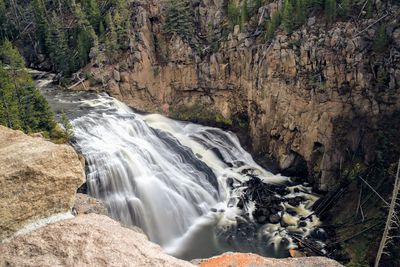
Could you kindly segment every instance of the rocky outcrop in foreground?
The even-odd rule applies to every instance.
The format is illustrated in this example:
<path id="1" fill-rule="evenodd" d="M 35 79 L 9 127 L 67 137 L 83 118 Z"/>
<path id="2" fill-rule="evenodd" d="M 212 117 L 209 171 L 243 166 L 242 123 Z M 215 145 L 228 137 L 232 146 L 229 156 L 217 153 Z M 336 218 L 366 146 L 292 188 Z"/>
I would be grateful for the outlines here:
<path id="1" fill-rule="evenodd" d="M 119 223 L 103 215 L 91 214 L 87 215 L 81 215 L 71 220 L 62 221 L 17 238 L 6 244 L 0 245 L 0 266 L 155 266 L 172 266 L 177 267 L 182 266 L 194 266 L 188 262 L 183 261 L 163 253 L 161 248 L 157 245 L 148 241 L 147 237 L 143 234 L 121 226 Z"/>
<path id="2" fill-rule="evenodd" d="M 145 235 L 137 231 L 123 227 L 117 222 L 103 215 L 93 214 L 80 215 L 73 219 L 59 222 L 37 230 L 26 235 L 20 236 L 7 243 L 0 245 L 0 266 L 153 266 L 173 267 L 186 266 L 195 266 L 190 263 L 173 257 L 163 253 L 159 246 L 149 241 Z M 220 267 L 231 266 L 272 266 L 276 267 L 305 266 L 313 267 L 318 266 L 335 267 L 341 265 L 329 259 L 321 258 L 275 259 L 268 259 L 252 254 L 229 253 L 215 258 L 196 262 L 202 266 L 207 267 L 216 266 Z"/>
<path id="3" fill-rule="evenodd" d="M 7 238 L 24 226 L 34 221 L 48 217 L 54 214 L 67 212 L 70 211 L 74 203 L 77 188 L 85 181 L 84 172 L 78 156 L 70 146 L 66 145 L 57 145 L 47 141 L 39 137 L 31 137 L 19 131 L 16 131 L 0 126 L 0 240 Z"/>
<path id="4" fill-rule="evenodd" d="M 321 257 L 299 258 L 276 259 L 270 258 L 265 258 L 255 254 L 247 253 L 248 254 L 240 253 L 226 253 L 219 256 L 204 260 L 200 261 L 200 267 L 266 267 L 270 266 L 277 267 L 339 267 L 344 266 L 333 260 Z"/>

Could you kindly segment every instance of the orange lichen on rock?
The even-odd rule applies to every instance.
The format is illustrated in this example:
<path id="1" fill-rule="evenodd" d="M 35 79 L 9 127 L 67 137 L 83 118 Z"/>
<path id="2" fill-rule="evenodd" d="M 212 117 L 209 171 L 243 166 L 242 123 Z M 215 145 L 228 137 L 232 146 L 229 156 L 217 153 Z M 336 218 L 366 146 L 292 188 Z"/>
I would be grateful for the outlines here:
<path id="1" fill-rule="evenodd" d="M 224 266 L 241 267 L 253 266 L 255 267 L 264 265 L 265 261 L 263 257 L 254 254 L 246 253 L 248 254 L 236 253 L 228 253 L 220 256 L 208 259 L 204 261 L 200 264 L 200 267 L 226 267 Z"/>
<path id="2" fill-rule="evenodd" d="M 262 257 L 258 255 L 249 253 L 225 253 L 225 254 L 208 259 L 202 260 L 199 265 L 201 267 L 341 267 L 344 266 L 335 261 L 327 258 L 321 257 L 313 257 L 291 258 L 285 258 L 279 259 Z"/>

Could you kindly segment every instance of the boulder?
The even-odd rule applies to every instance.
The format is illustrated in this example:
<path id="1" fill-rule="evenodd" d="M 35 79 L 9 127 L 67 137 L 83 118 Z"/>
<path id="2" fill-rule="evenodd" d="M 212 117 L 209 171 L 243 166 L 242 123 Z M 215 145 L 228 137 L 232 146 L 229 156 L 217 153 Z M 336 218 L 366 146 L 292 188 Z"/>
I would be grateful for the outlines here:
<path id="1" fill-rule="evenodd" d="M 94 213 L 102 215 L 108 215 L 108 212 L 106 207 L 103 202 L 99 200 L 89 196 L 89 195 L 78 193 L 76 196 L 74 207 L 73 207 L 76 214 L 85 214 Z"/>
<path id="2" fill-rule="evenodd" d="M 25 235 L 18 236 L 9 242 L 0 245 L 0 266 L 133 266 L 188 267 L 193 265 L 188 262 L 177 259 L 162 252 L 161 247 L 149 241 L 145 235 L 130 229 L 123 227 L 117 222 L 106 216 L 91 213 L 87 215 L 79 215 L 74 219 L 62 221 L 56 223 L 37 230 Z"/>
<path id="3" fill-rule="evenodd" d="M 45 140 L 39 137 L 31 137 L 19 131 L 15 131 L 2 126 L 0 126 L 0 240 L 10 237 L 17 231 L 31 222 L 45 218 L 55 214 L 69 212 L 73 206 L 77 188 L 84 182 L 85 178 L 83 169 L 77 154 L 72 147 L 65 145 L 58 145 Z"/>
<path id="4" fill-rule="evenodd" d="M 114 80 L 118 82 L 121 81 L 121 75 L 119 71 L 115 70 L 113 72 Z"/>
<path id="5" fill-rule="evenodd" d="M 225 253 L 225 254 L 208 259 L 193 262 L 197 263 L 201 267 L 268 267 L 333 267 L 339 267 L 344 266 L 335 261 L 327 258 L 321 257 L 312 257 L 277 259 L 269 258 L 265 258 L 255 254 L 247 253 Z"/>

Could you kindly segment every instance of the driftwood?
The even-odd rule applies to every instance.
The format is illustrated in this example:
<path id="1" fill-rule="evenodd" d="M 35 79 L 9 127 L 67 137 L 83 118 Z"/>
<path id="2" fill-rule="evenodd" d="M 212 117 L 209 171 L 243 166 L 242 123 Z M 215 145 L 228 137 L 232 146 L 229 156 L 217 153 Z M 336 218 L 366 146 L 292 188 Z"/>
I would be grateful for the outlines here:
<path id="1" fill-rule="evenodd" d="M 389 13 L 386 13 L 386 14 L 371 24 L 356 34 L 353 38 L 354 39 L 362 33 L 369 29 L 371 27 L 376 24 L 383 19 L 389 15 Z"/>
<path id="2" fill-rule="evenodd" d="M 78 73 L 74 75 L 78 80 L 77 82 L 72 85 L 68 87 L 68 89 L 72 89 L 80 84 L 82 84 L 85 90 L 87 90 L 86 86 L 84 82 L 85 82 L 85 79 L 83 79 L 80 77 L 80 73 Z"/>
<path id="3" fill-rule="evenodd" d="M 304 246 L 307 247 L 317 254 L 321 256 L 325 256 L 325 253 L 324 253 L 318 248 L 309 242 L 308 242 L 305 240 L 300 238 L 293 234 L 291 234 L 290 237 L 291 237 Z"/>
<path id="4" fill-rule="evenodd" d="M 398 227 L 398 219 L 395 208 L 396 208 L 398 195 L 399 195 L 400 187 L 399 172 L 400 174 L 400 158 L 399 160 L 396 177 L 392 195 L 392 199 L 390 205 L 389 211 L 383 235 L 380 244 L 377 254 L 376 260 L 374 266 L 377 267 L 379 266 L 380 260 L 389 239 L 390 239 L 389 232 L 393 225 L 397 225 Z"/>
<path id="5" fill-rule="evenodd" d="M 362 8 L 359 14 L 358 19 L 360 18 L 364 10 L 364 9 L 366 6 L 369 0 L 366 0 L 362 7 Z"/>
<path id="6" fill-rule="evenodd" d="M 357 177 L 362 180 L 377 196 L 388 206 L 389 206 L 389 204 L 375 189 L 365 180 L 360 176 Z"/>

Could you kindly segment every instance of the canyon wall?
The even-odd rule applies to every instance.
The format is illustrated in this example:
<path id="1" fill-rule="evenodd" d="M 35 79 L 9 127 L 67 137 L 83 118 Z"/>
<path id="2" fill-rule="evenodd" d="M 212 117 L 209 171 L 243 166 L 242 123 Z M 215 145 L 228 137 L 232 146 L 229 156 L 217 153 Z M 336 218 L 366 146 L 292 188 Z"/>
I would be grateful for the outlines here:
<path id="1" fill-rule="evenodd" d="M 392 121 L 400 107 L 400 44 L 399 7 L 394 4 L 378 2 L 376 18 L 341 21 L 331 24 L 318 17 L 310 17 L 305 25 L 290 34 L 279 29 L 272 41 L 266 42 L 261 31 L 265 19 L 271 18 L 281 5 L 281 1 L 276 1 L 260 8 L 255 18 L 241 29 L 238 25 L 223 38 L 222 28 L 226 22 L 224 1 L 200 0 L 193 4 L 197 37 L 186 42 L 177 35 L 166 36 L 163 32 L 165 8 L 159 1 L 148 1 L 135 1 L 131 3 L 133 10 L 130 49 L 118 55 L 118 60 L 111 62 L 104 57 L 104 47 L 100 46 L 96 52 L 91 53 L 92 63 L 83 70 L 90 78 L 82 85 L 73 88 L 77 90 L 88 89 L 104 91 L 141 111 L 159 112 L 178 118 L 192 107 L 197 113 L 188 115 L 186 119 L 200 117 L 205 113 L 212 113 L 216 120 L 248 127 L 252 152 L 258 155 L 275 159 L 283 171 L 295 170 L 295 174 L 306 173 L 319 190 L 332 190 L 339 183 L 342 168 L 357 151 L 362 151 L 362 160 L 367 163 L 376 160 L 376 133 L 383 121 Z M 378 28 L 377 19 L 386 24 L 386 33 L 389 40 L 388 48 L 383 52 L 374 52 L 373 43 Z M 211 52 L 213 43 L 208 36 L 219 36 L 219 48 Z"/>

